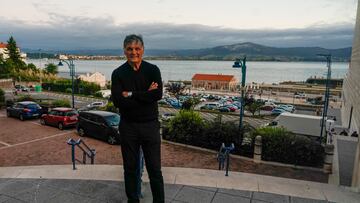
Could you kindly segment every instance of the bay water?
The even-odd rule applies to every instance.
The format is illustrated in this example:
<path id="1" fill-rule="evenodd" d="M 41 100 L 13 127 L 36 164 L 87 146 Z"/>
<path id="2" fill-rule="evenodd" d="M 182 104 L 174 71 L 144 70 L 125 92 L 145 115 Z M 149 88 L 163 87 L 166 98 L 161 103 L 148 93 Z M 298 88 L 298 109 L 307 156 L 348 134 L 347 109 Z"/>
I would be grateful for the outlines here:
<path id="1" fill-rule="evenodd" d="M 311 76 L 322 77 L 326 77 L 327 71 L 326 62 L 264 62 L 250 61 L 247 62 L 246 83 L 254 82 L 261 83 L 278 83 L 284 81 L 304 81 Z M 191 80 L 192 76 L 197 73 L 208 74 L 213 74 L 234 75 L 241 82 L 241 69 L 237 68 L 232 68 L 234 61 L 198 61 L 176 60 L 149 60 L 149 62 L 155 64 L 160 68 L 162 75 L 163 81 L 174 80 Z M 74 60 L 76 72 L 93 72 L 97 71 L 103 73 L 106 77 L 107 80 L 111 80 L 111 72 L 125 62 L 124 60 Z M 331 65 L 332 78 L 343 78 L 346 74 L 350 63 L 342 62 L 336 62 Z M 28 60 L 27 62 L 43 68 L 48 63 L 58 64 L 58 60 L 47 59 L 35 60 Z M 65 63 L 64 66 L 59 66 L 59 71 L 64 72 L 70 71 Z"/>

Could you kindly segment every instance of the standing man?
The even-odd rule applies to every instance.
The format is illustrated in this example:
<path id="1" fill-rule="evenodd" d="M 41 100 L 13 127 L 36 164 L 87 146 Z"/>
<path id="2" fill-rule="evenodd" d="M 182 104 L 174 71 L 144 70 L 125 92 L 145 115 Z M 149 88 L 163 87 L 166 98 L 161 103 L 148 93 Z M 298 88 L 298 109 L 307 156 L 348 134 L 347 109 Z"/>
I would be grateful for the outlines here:
<path id="1" fill-rule="evenodd" d="M 151 189 L 153 197 L 153 202 L 164 202 L 164 187 L 163 178 L 161 170 L 161 155 L 160 151 L 161 143 L 159 131 L 160 125 L 158 118 L 158 108 L 157 101 L 162 98 L 162 81 L 160 71 L 157 66 L 142 60 L 144 52 L 144 45 L 142 37 L 138 35 L 129 35 L 124 39 L 123 48 L 127 61 L 112 72 L 112 85 L 111 92 L 114 105 L 118 108 L 121 115 L 121 120 L 119 128 L 121 139 L 121 148 L 123 160 L 126 194 L 128 198 L 128 202 L 139 202 L 139 193 L 138 189 L 139 179 L 137 172 L 139 165 L 139 155 L 140 145 L 143 150 L 147 172 L 149 176 Z"/>

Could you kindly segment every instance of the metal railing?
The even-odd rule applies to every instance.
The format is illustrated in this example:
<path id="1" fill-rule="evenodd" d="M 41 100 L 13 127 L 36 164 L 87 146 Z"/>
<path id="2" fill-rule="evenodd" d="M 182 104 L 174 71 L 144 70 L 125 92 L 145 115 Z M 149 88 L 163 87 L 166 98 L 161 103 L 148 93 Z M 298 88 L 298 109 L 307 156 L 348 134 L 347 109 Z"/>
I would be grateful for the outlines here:
<path id="1" fill-rule="evenodd" d="M 86 164 L 86 160 L 88 156 L 91 160 L 91 164 L 94 164 L 95 154 L 96 156 L 96 151 L 95 149 L 91 149 L 83 140 L 79 139 L 76 141 L 71 138 L 67 141 L 67 144 L 71 145 L 72 153 L 72 158 L 73 170 L 76 170 L 76 161 L 78 161 L 80 163 Z M 77 146 L 83 153 L 83 160 L 81 161 L 75 158 L 75 146 Z"/>
<path id="2" fill-rule="evenodd" d="M 231 151 L 235 149 L 235 147 L 233 143 L 229 146 L 227 148 L 223 142 L 218 153 L 217 159 L 219 163 L 219 170 L 223 170 L 226 164 L 226 166 L 225 170 L 226 170 L 225 176 L 228 176 L 228 172 L 230 164 L 230 160 L 229 155 Z"/>

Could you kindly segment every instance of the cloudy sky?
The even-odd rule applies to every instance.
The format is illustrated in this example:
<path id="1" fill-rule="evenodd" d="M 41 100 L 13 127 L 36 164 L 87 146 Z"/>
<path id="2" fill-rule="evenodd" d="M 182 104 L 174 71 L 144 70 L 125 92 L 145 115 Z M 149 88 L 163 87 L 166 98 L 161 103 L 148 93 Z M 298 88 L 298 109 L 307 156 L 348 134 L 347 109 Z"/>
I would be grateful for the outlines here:
<path id="1" fill-rule="evenodd" d="M 339 48 L 351 46 L 353 39 L 353 34 L 358 0 L 232 0 L 140 0 L 136 1 L 112 0 L 55 0 L 0 0 L 1 9 L 0 16 L 0 41 L 6 42 L 10 35 L 13 35 L 22 48 L 59 50 L 82 49 L 112 49 L 121 47 L 122 41 L 125 35 L 132 33 L 142 34 L 147 48 L 156 49 L 183 49 L 202 48 L 246 42 L 250 42 L 279 47 L 304 46 L 319 46 L 327 48 Z"/>

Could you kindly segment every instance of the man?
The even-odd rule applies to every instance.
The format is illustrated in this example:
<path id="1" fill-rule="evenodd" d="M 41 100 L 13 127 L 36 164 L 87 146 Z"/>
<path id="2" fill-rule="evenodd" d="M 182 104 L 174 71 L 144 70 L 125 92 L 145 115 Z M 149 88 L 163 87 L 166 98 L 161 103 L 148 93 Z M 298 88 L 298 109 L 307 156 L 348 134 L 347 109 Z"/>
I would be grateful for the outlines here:
<path id="1" fill-rule="evenodd" d="M 161 143 L 159 131 L 160 125 L 158 118 L 158 108 L 157 101 L 162 98 L 162 81 L 160 71 L 157 66 L 142 60 L 144 49 L 144 44 L 141 36 L 135 35 L 127 35 L 123 45 L 124 53 L 127 59 L 125 63 L 113 71 L 112 76 L 112 86 L 111 91 L 114 104 L 119 110 L 121 116 L 121 120 L 119 128 L 121 139 L 121 147 L 124 169 L 126 194 L 128 198 L 128 202 L 139 202 L 139 194 L 138 187 L 139 181 L 137 171 L 139 167 L 139 150 L 141 145 L 144 156 L 147 171 L 149 175 L 151 189 L 153 196 L 153 202 L 164 202 L 164 187 L 163 178 L 161 170 L 161 162 L 160 147 Z"/>

